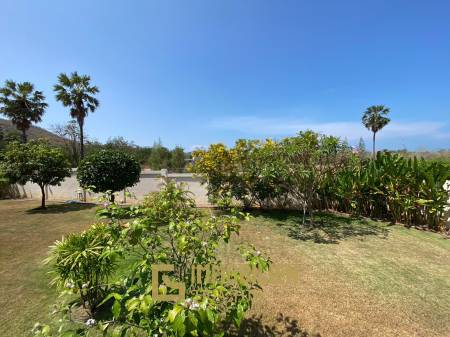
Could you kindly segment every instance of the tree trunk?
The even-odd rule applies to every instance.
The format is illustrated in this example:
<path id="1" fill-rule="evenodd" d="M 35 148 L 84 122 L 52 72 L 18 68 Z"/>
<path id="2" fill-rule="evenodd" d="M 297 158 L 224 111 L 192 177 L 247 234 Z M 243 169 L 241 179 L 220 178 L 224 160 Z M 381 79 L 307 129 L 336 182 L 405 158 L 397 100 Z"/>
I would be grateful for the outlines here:
<path id="1" fill-rule="evenodd" d="M 20 130 L 22 131 L 22 136 L 21 134 L 22 140 L 23 143 L 27 143 L 27 137 L 26 130 L 24 129 Z"/>
<path id="2" fill-rule="evenodd" d="M 80 130 L 80 159 L 82 160 L 84 157 L 84 130 L 83 132 L 84 124 L 84 120 L 82 119 L 78 119 L 78 122 Z"/>
<path id="3" fill-rule="evenodd" d="M 45 196 L 46 198 L 45 191 L 45 186 L 43 185 L 40 186 L 41 190 L 41 195 L 42 193 L 41 202 L 41 208 L 46 208 L 45 201 Z"/>
<path id="4" fill-rule="evenodd" d="M 376 133 L 374 131 L 373 133 L 373 158 L 374 160 L 376 156 L 375 147 L 375 137 Z"/>

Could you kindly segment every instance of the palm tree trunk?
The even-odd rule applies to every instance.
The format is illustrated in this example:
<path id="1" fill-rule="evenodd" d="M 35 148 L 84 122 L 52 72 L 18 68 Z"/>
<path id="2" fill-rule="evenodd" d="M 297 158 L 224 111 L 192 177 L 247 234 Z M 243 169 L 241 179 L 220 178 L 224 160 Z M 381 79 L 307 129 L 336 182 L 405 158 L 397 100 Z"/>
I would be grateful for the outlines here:
<path id="1" fill-rule="evenodd" d="M 375 148 L 375 138 L 376 132 L 373 132 L 373 158 L 374 160 L 376 155 Z"/>
<path id="2" fill-rule="evenodd" d="M 80 159 L 81 161 L 84 157 L 84 129 L 83 131 L 84 125 L 84 120 L 80 119 L 79 118 L 78 122 L 80 130 Z"/>
<path id="3" fill-rule="evenodd" d="M 79 118 L 78 121 L 80 132 L 80 161 L 84 159 L 84 129 L 83 131 L 84 124 L 84 120 L 83 118 Z M 83 201 L 86 202 L 86 191 L 83 187 Z"/>

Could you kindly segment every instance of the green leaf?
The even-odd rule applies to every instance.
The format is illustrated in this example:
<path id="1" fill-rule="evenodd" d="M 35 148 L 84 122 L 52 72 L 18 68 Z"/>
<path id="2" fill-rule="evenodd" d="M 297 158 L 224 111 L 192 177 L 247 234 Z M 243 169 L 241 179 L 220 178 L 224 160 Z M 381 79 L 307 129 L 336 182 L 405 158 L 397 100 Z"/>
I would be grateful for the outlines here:
<path id="1" fill-rule="evenodd" d="M 121 303 L 117 300 L 115 300 L 112 307 L 112 313 L 114 318 L 119 318 L 121 311 Z"/>

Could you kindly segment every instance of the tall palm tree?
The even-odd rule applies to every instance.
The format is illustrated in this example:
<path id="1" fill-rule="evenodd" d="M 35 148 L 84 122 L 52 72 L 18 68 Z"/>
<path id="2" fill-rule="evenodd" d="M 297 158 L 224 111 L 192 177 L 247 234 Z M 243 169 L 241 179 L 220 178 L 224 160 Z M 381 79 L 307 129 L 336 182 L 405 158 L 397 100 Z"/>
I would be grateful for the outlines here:
<path id="1" fill-rule="evenodd" d="M 363 125 L 373 133 L 373 157 L 375 157 L 375 143 L 376 133 L 379 131 L 391 121 L 387 116 L 391 109 L 383 105 L 375 105 L 366 109 L 363 115 L 362 120 Z"/>
<path id="2" fill-rule="evenodd" d="M 80 75 L 76 72 L 74 72 L 69 76 L 62 72 L 58 77 L 58 83 L 54 86 L 54 90 L 56 93 L 56 99 L 61 102 L 66 107 L 70 107 L 70 115 L 78 122 L 80 134 L 80 158 L 84 159 L 84 121 L 89 112 L 94 112 L 99 105 L 99 102 L 95 96 L 99 91 L 98 87 L 90 84 L 91 77 L 84 75 Z"/>
<path id="3" fill-rule="evenodd" d="M 22 140 L 25 144 L 27 141 L 27 130 L 31 127 L 32 123 L 36 123 L 40 122 L 47 106 L 48 106 L 45 101 L 45 97 L 41 91 L 34 90 L 34 85 L 29 82 L 17 83 L 11 80 L 7 80 L 4 87 L 0 88 L 0 113 L 11 119 L 11 121 L 22 134 Z"/>

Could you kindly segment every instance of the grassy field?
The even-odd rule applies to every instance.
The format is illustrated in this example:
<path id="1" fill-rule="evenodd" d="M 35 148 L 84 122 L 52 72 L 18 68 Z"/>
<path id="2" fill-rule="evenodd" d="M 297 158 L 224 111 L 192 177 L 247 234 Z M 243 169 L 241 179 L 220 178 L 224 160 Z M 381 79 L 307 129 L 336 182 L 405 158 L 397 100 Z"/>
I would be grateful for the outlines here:
<path id="1" fill-rule="evenodd" d="M 450 336 L 450 241 L 440 235 L 366 220 L 327 215 L 316 217 L 316 226 L 302 226 L 300 217 L 293 213 L 272 213 L 257 213 L 250 223 L 243 224 L 241 235 L 232 243 L 249 242 L 265 253 L 269 254 L 274 262 L 270 272 L 260 280 L 265 290 L 256 295 L 255 305 L 243 327 L 242 335 L 255 336 Z M 93 221 L 94 208 L 88 206 L 66 205 L 53 205 L 46 211 L 30 211 L 37 203 L 28 201 L 0 201 L 0 285 L 1 291 L 0 304 L 4 311 L 0 319 L 0 336 L 26 336 L 33 322 L 45 319 L 56 293 L 49 286 L 45 269 L 40 263 L 54 240 L 60 239 L 63 234 L 84 229 Z"/>
<path id="2" fill-rule="evenodd" d="M 67 233 L 80 231 L 88 227 L 94 216 L 94 208 L 90 206 L 67 204 L 50 205 L 46 211 L 31 211 L 39 205 L 39 201 L 17 201 L 1 200 L 0 205 L 0 278 L 0 307 L 3 311 L 0 317 L 0 337 L 12 337 L 27 336 L 34 322 L 46 319 L 50 310 L 50 306 L 55 298 L 55 290 L 49 287 L 49 278 L 42 262 L 48 251 L 48 246 Z"/>

